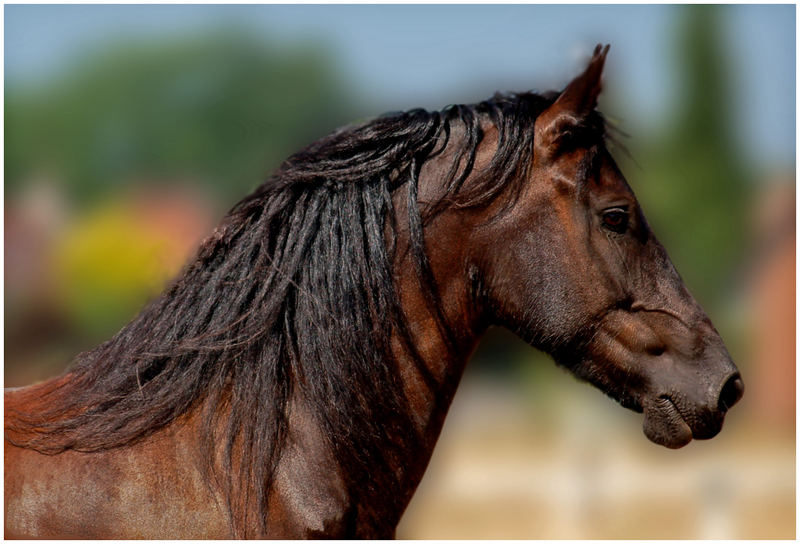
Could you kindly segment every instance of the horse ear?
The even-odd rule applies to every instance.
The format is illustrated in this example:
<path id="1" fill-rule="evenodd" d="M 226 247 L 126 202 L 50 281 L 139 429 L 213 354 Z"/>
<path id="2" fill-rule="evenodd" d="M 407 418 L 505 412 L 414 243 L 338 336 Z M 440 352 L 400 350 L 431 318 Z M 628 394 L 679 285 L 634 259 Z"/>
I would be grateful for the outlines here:
<path id="1" fill-rule="evenodd" d="M 601 75 L 610 45 L 603 47 L 599 43 L 594 50 L 593 56 L 584 72 L 569 83 L 555 102 L 549 109 L 556 109 L 567 112 L 578 117 L 583 117 L 597 106 L 597 98 L 601 89 Z"/>
<path id="2" fill-rule="evenodd" d="M 535 136 L 537 151 L 541 151 L 548 155 L 546 151 L 565 130 L 580 123 L 597 105 L 597 99 L 601 89 L 601 75 L 610 45 L 603 47 L 599 43 L 595 49 L 592 58 L 583 73 L 572 80 L 561 93 L 552 105 L 539 115 L 535 124 Z"/>

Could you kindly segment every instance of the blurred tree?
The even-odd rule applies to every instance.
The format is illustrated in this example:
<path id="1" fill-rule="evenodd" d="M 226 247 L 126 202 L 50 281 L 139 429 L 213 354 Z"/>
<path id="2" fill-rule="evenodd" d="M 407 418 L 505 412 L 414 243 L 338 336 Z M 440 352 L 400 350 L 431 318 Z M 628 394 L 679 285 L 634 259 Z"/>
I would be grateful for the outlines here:
<path id="1" fill-rule="evenodd" d="M 746 169 L 734 139 L 733 96 L 722 38 L 721 21 L 725 11 L 720 6 L 697 5 L 681 7 L 676 35 L 675 65 L 679 68 L 677 105 L 661 135 L 646 142 L 646 148 L 635 150 L 644 170 L 637 176 L 645 179 L 636 189 L 645 205 L 645 212 L 689 287 L 702 304 L 710 306 L 720 303 L 730 287 L 732 272 L 741 257 L 746 244 L 746 205 L 750 190 Z"/>
<path id="2" fill-rule="evenodd" d="M 236 28 L 195 37 L 117 43 L 75 64 L 55 79 L 33 87 L 8 84 L 5 103 L 6 189 L 12 193 L 29 178 L 43 171 L 66 184 L 69 196 L 81 204 L 99 200 L 129 184 L 189 179 L 203 183 L 228 206 L 255 186 L 283 157 L 349 118 L 346 92 L 323 48 L 311 45 L 274 47 L 256 34 Z"/>
<path id="3" fill-rule="evenodd" d="M 260 183 L 285 156 L 353 117 L 349 96 L 336 72 L 335 62 L 319 43 L 274 44 L 243 28 L 232 28 L 208 34 L 175 38 L 120 40 L 79 57 L 62 71 L 32 85 L 7 81 L 5 100 L 5 189 L 7 209 L 14 218 L 27 213 L 19 199 L 38 184 L 51 184 L 58 201 L 66 197 L 79 211 L 74 218 L 51 228 L 45 243 L 33 244 L 30 229 L 11 229 L 12 247 L 21 248 L 17 253 L 36 252 L 37 281 L 54 288 L 46 289 L 34 281 L 26 291 L 18 280 L 24 272 L 6 277 L 6 291 L 19 294 L 6 308 L 6 321 L 15 325 L 7 336 L 8 367 L 23 369 L 14 385 L 47 376 L 68 361 L 69 356 L 110 336 L 161 290 L 195 244 L 155 217 L 157 205 L 139 206 L 142 194 L 150 194 L 174 222 L 203 211 L 188 196 L 208 193 L 214 197 L 216 210 L 208 210 L 209 221 Z M 170 188 L 189 186 L 194 191 L 178 202 L 170 203 Z M 203 236 L 211 226 L 194 221 L 192 235 Z M 64 349 L 52 349 L 61 338 Z"/>

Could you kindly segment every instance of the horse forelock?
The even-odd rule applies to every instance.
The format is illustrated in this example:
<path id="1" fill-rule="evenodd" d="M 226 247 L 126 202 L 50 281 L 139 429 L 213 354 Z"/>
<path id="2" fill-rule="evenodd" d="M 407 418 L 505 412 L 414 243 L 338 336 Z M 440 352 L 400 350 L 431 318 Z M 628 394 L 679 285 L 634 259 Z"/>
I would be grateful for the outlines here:
<path id="1" fill-rule="evenodd" d="M 288 432 L 288 410 L 296 398 L 306 404 L 326 438 L 351 496 L 393 487 L 401 476 L 402 454 L 420 440 L 401 382 L 399 365 L 389 344 L 393 334 L 415 354 L 394 283 L 392 230 L 397 214 L 407 213 L 411 249 L 423 287 L 434 301 L 437 289 L 425 250 L 423 229 L 427 219 L 450 206 L 479 206 L 488 203 L 511 184 L 520 185 L 531 162 L 533 121 L 554 99 L 554 95 L 501 95 L 472 106 L 451 106 L 439 112 L 416 110 L 386 116 L 335 132 L 288 158 L 264 184 L 234 207 L 173 284 L 110 340 L 80 356 L 56 386 L 41 389 L 31 411 L 6 413 L 7 436 L 13 443 L 51 454 L 64 450 L 95 451 L 133 444 L 195 409 L 202 419 L 199 443 L 206 449 L 210 473 L 223 488 L 238 537 L 263 532 L 270 489 Z M 416 202 L 421 166 L 455 144 L 455 159 L 442 180 L 442 198 L 421 211 Z M 497 147 L 487 168 L 474 172 L 475 156 L 487 121 L 497 128 Z M 406 210 L 394 209 L 393 194 L 406 185 L 410 204 Z M 464 129 L 457 142 L 451 142 L 451 128 L 457 124 Z"/>

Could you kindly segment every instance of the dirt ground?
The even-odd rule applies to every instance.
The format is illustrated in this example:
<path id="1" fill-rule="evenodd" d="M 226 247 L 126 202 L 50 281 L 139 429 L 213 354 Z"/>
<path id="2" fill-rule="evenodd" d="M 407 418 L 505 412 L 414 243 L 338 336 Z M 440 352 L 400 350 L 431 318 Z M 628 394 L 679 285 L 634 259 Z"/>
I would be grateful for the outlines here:
<path id="1" fill-rule="evenodd" d="M 546 412 L 522 398 L 519 391 L 498 385 L 474 382 L 462 384 L 425 477 L 398 528 L 397 538 L 458 539 L 510 538 L 521 539 L 793 539 L 795 535 L 795 435 L 763 429 L 732 411 L 721 434 L 710 441 L 696 441 L 681 450 L 668 450 L 649 443 L 641 432 L 641 415 L 626 411 L 606 398 L 579 385 L 559 394 Z"/>

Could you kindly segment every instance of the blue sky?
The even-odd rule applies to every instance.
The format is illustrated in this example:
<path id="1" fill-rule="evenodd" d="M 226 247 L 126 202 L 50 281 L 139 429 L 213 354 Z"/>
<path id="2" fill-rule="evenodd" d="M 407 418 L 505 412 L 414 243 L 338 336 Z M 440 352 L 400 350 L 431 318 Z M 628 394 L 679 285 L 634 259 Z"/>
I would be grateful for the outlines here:
<path id="1" fill-rule="evenodd" d="M 646 5 L 582 6 L 509 5 L 503 6 L 406 5 L 396 6 L 235 6 L 127 5 L 35 6 L 5 5 L 5 81 L 36 81 L 58 71 L 74 58 L 122 36 L 144 38 L 202 31 L 226 24 L 242 24 L 255 29 L 273 42 L 304 42 L 311 38 L 324 45 L 339 59 L 338 69 L 358 88 L 361 98 L 374 105 L 375 112 L 420 106 L 438 109 L 448 103 L 479 100 L 497 90 L 546 89 L 562 86 L 580 67 L 596 42 L 612 43 L 606 79 L 631 112 L 631 117 L 646 123 L 666 114 L 675 86 L 669 54 L 676 13 L 675 6 Z M 729 6 L 724 14 L 734 80 L 741 137 L 756 161 L 793 164 L 795 152 L 795 6 Z"/>

